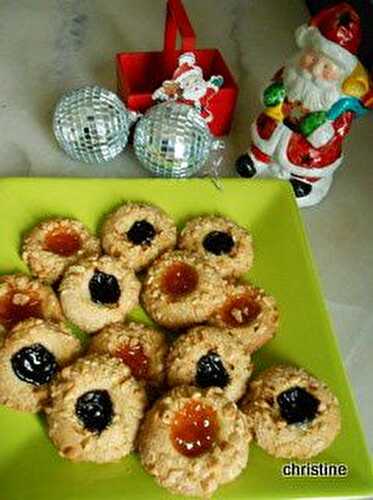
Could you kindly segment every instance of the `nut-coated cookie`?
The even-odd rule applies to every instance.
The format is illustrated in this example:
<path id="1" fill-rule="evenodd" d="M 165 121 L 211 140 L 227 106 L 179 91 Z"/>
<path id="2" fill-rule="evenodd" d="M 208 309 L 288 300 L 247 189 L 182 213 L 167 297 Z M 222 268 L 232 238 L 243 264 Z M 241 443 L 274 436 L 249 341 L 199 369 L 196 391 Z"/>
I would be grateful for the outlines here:
<path id="1" fill-rule="evenodd" d="M 139 434 L 139 448 L 141 461 L 146 471 L 153 475 L 159 484 L 176 494 L 195 496 L 209 496 L 221 485 L 235 479 L 247 465 L 251 437 L 246 419 L 234 403 L 225 398 L 220 389 L 213 388 L 204 390 L 189 386 L 180 386 L 172 390 L 156 403 L 146 415 Z"/>
<path id="2" fill-rule="evenodd" d="M 167 360 L 167 378 L 169 386 L 186 385 L 194 385 L 202 388 L 213 387 L 220 387 L 227 398 L 236 401 L 244 395 L 248 381 L 252 371 L 250 355 L 238 340 L 226 330 L 207 326 L 202 326 L 193 328 L 178 338 L 171 347 Z"/>
<path id="3" fill-rule="evenodd" d="M 0 334 L 11 329 L 18 323 L 29 318 L 36 318 L 49 319 L 59 321 L 63 319 L 63 315 L 57 298 L 51 287 L 27 276 L 22 274 L 14 274 L 0 276 Z"/>
<path id="4" fill-rule="evenodd" d="M 22 254 L 23 259 L 29 267 L 33 275 L 45 282 L 51 284 L 59 280 L 62 276 L 67 267 L 71 265 L 81 258 L 96 257 L 100 256 L 100 243 L 98 239 L 92 235 L 82 223 L 76 220 L 64 218 L 57 218 L 43 221 L 34 227 L 26 237 L 23 243 Z"/>
<path id="5" fill-rule="evenodd" d="M 224 277 L 239 277 L 248 271 L 252 266 L 254 258 L 252 237 L 250 233 L 245 229 L 239 226 L 229 219 L 219 216 L 203 216 L 189 220 L 181 232 L 178 243 L 179 248 L 185 250 L 196 253 L 206 258 L 213 267 Z"/>
<path id="6" fill-rule="evenodd" d="M 4 343 L 0 349 L 0 403 L 17 410 L 34 413 L 42 409 L 47 400 L 49 384 L 53 381 L 60 369 L 75 359 L 80 353 L 80 343 L 63 323 L 58 323 L 36 319 L 28 319 L 18 324 L 5 338 Z"/>
<path id="7" fill-rule="evenodd" d="M 133 271 L 124 266 L 120 260 L 108 256 L 104 256 L 97 259 L 85 259 L 68 268 L 60 285 L 60 299 L 63 310 L 67 318 L 85 332 L 92 333 L 97 331 L 110 324 L 124 320 L 127 314 L 137 305 L 140 291 L 140 284 Z"/>
<path id="8" fill-rule="evenodd" d="M 202 258 L 197 255 L 181 251 L 173 251 L 165 254 L 156 260 L 149 269 L 144 282 L 141 299 L 145 309 L 155 322 L 170 329 L 176 329 L 193 325 L 206 321 L 223 303 L 225 299 L 225 283 L 218 273 Z"/>
<path id="9" fill-rule="evenodd" d="M 86 461 L 99 463 L 114 462 L 118 461 L 132 451 L 139 424 L 142 418 L 146 402 L 146 398 L 143 386 L 131 376 L 130 370 L 118 359 L 109 356 L 109 355 L 88 355 L 78 360 L 73 364 L 61 371 L 51 388 L 51 401 L 46 411 L 50 438 L 62 456 L 76 462 Z"/>
<path id="10" fill-rule="evenodd" d="M 264 292 L 264 290 L 257 288 L 245 283 L 229 283 L 226 287 L 227 298 L 223 305 L 209 320 L 209 324 L 228 329 L 238 339 L 243 343 L 248 352 L 253 353 L 273 338 L 277 330 L 279 321 L 279 314 L 275 299 Z"/>
<path id="11" fill-rule="evenodd" d="M 149 327 L 139 323 L 116 323 L 106 327 L 93 337 L 89 346 L 89 352 L 94 353 L 106 353 L 118 358 L 130 368 L 132 374 L 136 379 L 144 381 L 147 385 L 154 386 L 160 386 L 163 384 L 165 372 L 165 359 L 167 354 L 168 348 L 164 334 L 158 330 Z"/>
<path id="12" fill-rule="evenodd" d="M 153 260 L 166 251 L 175 247 L 177 234 L 175 223 L 164 211 L 155 206 L 142 204 L 128 203 L 123 205 L 107 217 L 103 225 L 102 232 L 102 244 L 106 253 L 115 257 L 120 257 L 128 267 L 136 271 L 140 271 L 149 265 Z"/>
<path id="13" fill-rule="evenodd" d="M 272 367 L 265 371 L 255 380 L 251 383 L 246 397 L 242 405 L 242 409 L 247 415 L 256 441 L 267 453 L 276 457 L 288 458 L 307 459 L 317 455 L 330 446 L 338 434 L 341 428 L 341 416 L 337 398 L 324 383 L 312 376 L 302 369 L 282 365 Z"/>

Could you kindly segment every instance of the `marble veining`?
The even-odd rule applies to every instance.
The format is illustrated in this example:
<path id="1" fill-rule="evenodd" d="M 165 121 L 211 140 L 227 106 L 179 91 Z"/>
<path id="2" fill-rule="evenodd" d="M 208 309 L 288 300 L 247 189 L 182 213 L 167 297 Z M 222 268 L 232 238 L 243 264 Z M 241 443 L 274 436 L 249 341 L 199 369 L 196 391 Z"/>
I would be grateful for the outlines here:
<path id="1" fill-rule="evenodd" d="M 54 68 L 56 80 L 63 84 L 66 76 L 68 75 L 74 65 L 76 55 L 82 48 L 85 42 L 86 29 L 87 23 L 87 15 L 83 13 L 86 2 L 82 1 L 66 0 L 56 0 L 56 19 L 60 20 L 60 25 L 56 31 L 55 36 L 55 59 Z"/>

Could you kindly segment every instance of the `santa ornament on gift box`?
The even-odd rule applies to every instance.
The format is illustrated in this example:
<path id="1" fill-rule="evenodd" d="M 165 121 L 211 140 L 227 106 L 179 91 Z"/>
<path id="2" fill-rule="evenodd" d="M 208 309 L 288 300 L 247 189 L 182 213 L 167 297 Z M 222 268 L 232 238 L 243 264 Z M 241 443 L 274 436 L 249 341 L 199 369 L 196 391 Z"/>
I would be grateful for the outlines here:
<path id="1" fill-rule="evenodd" d="M 178 66 L 173 75 L 171 80 L 166 80 L 159 89 L 153 93 L 153 99 L 163 101 L 173 100 L 194 106 L 200 113 L 208 124 L 213 120 L 213 116 L 209 109 L 210 102 L 216 96 L 224 82 L 223 76 L 212 76 L 207 82 L 204 78 L 202 70 L 196 63 L 194 53 L 188 52 L 181 55 L 178 60 Z"/>
<path id="2" fill-rule="evenodd" d="M 292 184 L 299 206 L 311 206 L 321 201 L 329 191 L 334 173 L 341 164 L 343 159 L 342 148 L 344 139 L 349 132 L 354 117 L 363 115 L 367 110 L 366 105 L 369 92 L 369 79 L 366 71 L 356 56 L 361 40 L 361 28 L 359 16 L 349 4 L 343 3 L 322 11 L 312 19 L 308 25 L 301 26 L 296 33 L 296 41 L 300 50 L 292 60 L 276 74 L 271 84 L 264 92 L 264 101 L 265 109 L 252 126 L 252 144 L 249 152 L 238 158 L 236 165 L 237 171 L 242 177 L 269 176 L 288 179 Z"/>

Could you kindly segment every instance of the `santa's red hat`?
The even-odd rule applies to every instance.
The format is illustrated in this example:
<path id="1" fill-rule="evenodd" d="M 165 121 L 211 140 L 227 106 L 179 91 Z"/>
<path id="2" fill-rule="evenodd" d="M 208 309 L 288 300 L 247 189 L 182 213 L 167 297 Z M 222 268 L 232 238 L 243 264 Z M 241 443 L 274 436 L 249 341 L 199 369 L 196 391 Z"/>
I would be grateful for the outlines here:
<path id="1" fill-rule="evenodd" d="M 344 2 L 332 7 L 322 10 L 320 13 L 313 17 L 308 25 L 302 25 L 296 32 L 296 40 L 299 48 L 310 47 L 320 51 L 332 59 L 350 75 L 358 63 L 358 59 L 356 55 L 360 45 L 362 36 L 360 17 L 352 7 L 348 3 Z"/>
<path id="2" fill-rule="evenodd" d="M 182 54 L 179 58 L 179 66 L 175 71 L 173 75 L 173 79 L 181 84 L 186 80 L 192 76 L 202 77 L 203 75 L 201 68 L 198 66 L 196 66 L 196 60 L 194 54 L 190 52 Z"/>

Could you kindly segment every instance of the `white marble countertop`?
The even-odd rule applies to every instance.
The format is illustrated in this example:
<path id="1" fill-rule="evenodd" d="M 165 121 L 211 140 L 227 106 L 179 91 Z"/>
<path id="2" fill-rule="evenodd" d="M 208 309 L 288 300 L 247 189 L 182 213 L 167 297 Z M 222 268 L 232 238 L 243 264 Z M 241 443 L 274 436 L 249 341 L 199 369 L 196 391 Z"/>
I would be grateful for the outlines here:
<path id="1" fill-rule="evenodd" d="M 84 84 L 98 83 L 115 91 L 116 83 L 114 56 L 117 51 L 160 50 L 163 38 L 165 0 L 35 0 L 0 0 L 0 7 L 0 176 L 81 176 L 140 177 L 146 175 L 129 151 L 106 167 L 88 166 L 70 160 L 57 146 L 52 133 L 51 119 L 55 103 L 64 90 Z M 373 453 L 373 230 L 371 214 L 373 207 L 373 170 L 371 166 L 373 120 L 371 115 L 355 123 L 346 145 L 345 165 L 337 174 L 333 188 L 326 201 L 317 208 L 303 210 L 303 215 L 340 345 L 360 409 L 369 447 Z M 295 48 L 293 31 L 307 19 L 308 13 L 302 0 L 184 0 L 197 34 L 199 47 L 219 47 L 237 78 L 241 91 L 233 132 L 227 140 L 228 152 L 224 168 L 226 175 L 234 175 L 233 160 L 247 147 L 249 125 L 260 109 L 259 92 Z"/>

